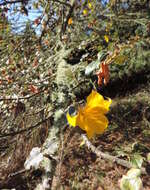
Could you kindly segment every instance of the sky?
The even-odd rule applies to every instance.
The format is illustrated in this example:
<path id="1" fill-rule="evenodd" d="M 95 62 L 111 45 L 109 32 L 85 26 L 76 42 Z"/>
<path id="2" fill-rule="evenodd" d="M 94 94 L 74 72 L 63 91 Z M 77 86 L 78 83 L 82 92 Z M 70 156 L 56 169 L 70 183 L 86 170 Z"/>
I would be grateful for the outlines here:
<path id="1" fill-rule="evenodd" d="M 16 9 L 20 9 L 20 7 L 21 3 L 17 3 L 17 4 L 11 6 L 10 8 L 11 8 L 9 12 L 8 10 L 8 20 L 11 22 L 12 26 L 12 30 L 14 33 L 18 33 L 22 32 L 25 28 L 25 24 L 28 22 L 31 22 L 32 27 L 35 28 L 34 21 L 37 18 L 42 15 L 42 9 L 38 8 L 40 9 L 34 9 L 32 5 L 34 4 L 32 3 L 39 1 L 37 0 L 32 0 L 28 2 L 30 3 L 26 6 L 26 7 L 28 11 L 28 16 L 19 12 L 20 11 L 16 11 L 16 14 L 14 10 Z M 38 28 L 36 29 L 37 35 L 40 31 L 40 29 Z"/>
<path id="2" fill-rule="evenodd" d="M 14 10 L 19 8 L 21 4 L 22 3 L 18 3 L 14 5 L 11 5 L 10 10 L 9 12 L 8 10 L 8 19 L 12 24 L 12 30 L 14 33 L 18 33 L 22 32 L 25 28 L 25 24 L 26 22 L 30 22 L 33 24 L 31 24 L 33 28 L 37 27 L 34 25 L 34 20 L 40 16 L 42 15 L 42 10 L 40 7 L 38 10 L 33 8 L 33 3 L 37 3 L 39 1 L 37 0 L 30 0 L 28 4 L 27 6 L 26 4 L 26 7 L 28 11 L 28 16 L 24 14 L 22 14 L 18 11 L 14 12 Z M 105 6 L 109 1 L 110 0 L 102 0 L 103 5 Z M 35 29 L 37 30 L 35 30 L 38 35 L 40 34 L 40 26 Z M 0 3 L 4 1 L 2 0 L 0 0 Z M 101 0 L 97 0 L 99 1 Z M 17 22 L 17 26 L 16 24 Z"/>

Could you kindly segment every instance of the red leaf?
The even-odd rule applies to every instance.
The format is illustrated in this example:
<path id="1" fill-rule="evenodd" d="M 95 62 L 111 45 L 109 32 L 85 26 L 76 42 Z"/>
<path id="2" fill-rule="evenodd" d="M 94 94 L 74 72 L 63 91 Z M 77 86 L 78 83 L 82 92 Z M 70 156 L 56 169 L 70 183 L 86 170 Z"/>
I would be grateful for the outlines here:
<path id="1" fill-rule="evenodd" d="M 29 88 L 32 93 L 38 93 L 39 92 L 37 87 L 33 85 L 30 85 Z"/>
<path id="2" fill-rule="evenodd" d="M 36 67 L 38 65 L 38 61 L 37 57 L 36 57 L 33 62 L 33 67 Z"/>
<path id="3" fill-rule="evenodd" d="M 40 23 L 40 19 L 38 18 L 37 18 L 34 20 L 34 24 L 37 25 Z"/>
<path id="4" fill-rule="evenodd" d="M 105 86 L 109 81 L 109 69 L 107 64 L 104 63 L 106 62 L 102 62 L 100 65 L 100 69 L 97 73 L 98 79 L 98 85 L 101 86 L 104 81 Z"/>

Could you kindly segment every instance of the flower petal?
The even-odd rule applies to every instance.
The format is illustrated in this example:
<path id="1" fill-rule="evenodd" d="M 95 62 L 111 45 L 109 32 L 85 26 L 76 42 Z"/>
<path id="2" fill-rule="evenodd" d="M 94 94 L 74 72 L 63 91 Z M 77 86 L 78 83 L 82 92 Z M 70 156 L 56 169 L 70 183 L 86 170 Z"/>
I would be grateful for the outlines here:
<path id="1" fill-rule="evenodd" d="M 77 127 L 78 125 L 81 129 L 86 131 L 85 123 L 86 115 L 84 113 L 84 109 L 80 108 L 78 113 L 77 122 L 76 121 Z"/>
<path id="2" fill-rule="evenodd" d="M 99 105 L 99 106 L 91 108 L 86 108 L 85 111 L 87 115 L 88 113 L 92 115 L 100 113 L 101 114 L 106 114 L 109 110 L 109 106 L 105 105 Z"/>
<path id="3" fill-rule="evenodd" d="M 77 126 L 78 126 L 83 130 L 87 132 L 88 139 L 89 138 L 90 138 L 94 136 L 96 134 L 102 134 L 104 131 L 108 126 L 108 119 L 100 112 L 95 111 L 94 113 L 92 109 L 91 112 L 85 112 L 84 114 L 83 110 L 81 111 L 80 109 L 80 111 L 77 118 L 76 122 Z"/>
<path id="4" fill-rule="evenodd" d="M 102 134 L 104 131 L 108 126 L 108 122 L 107 118 L 103 115 L 99 115 L 99 118 L 98 116 L 98 115 L 94 117 L 88 117 L 86 120 L 85 124 L 88 137 L 90 138 L 97 134 Z"/>
<path id="5" fill-rule="evenodd" d="M 87 97 L 87 104 L 85 108 L 86 110 L 87 107 L 91 108 L 100 106 L 106 108 L 108 111 L 109 109 L 109 107 L 111 103 L 111 99 L 105 100 L 104 99 L 102 95 L 101 95 L 97 92 L 93 90 L 92 90 L 91 94 Z"/>
<path id="6" fill-rule="evenodd" d="M 74 127 L 78 125 L 77 124 L 76 125 L 77 121 L 78 114 L 74 116 L 70 116 L 68 112 L 66 116 L 67 118 L 67 120 L 69 124 L 70 125 Z"/>

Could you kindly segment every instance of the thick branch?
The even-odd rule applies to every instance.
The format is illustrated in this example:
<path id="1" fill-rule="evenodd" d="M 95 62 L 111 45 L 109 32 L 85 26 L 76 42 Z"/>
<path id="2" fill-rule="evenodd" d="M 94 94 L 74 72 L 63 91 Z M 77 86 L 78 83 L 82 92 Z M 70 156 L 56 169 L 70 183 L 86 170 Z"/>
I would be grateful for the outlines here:
<path id="1" fill-rule="evenodd" d="M 112 156 L 108 154 L 104 153 L 103 152 L 99 150 L 93 145 L 92 144 L 85 135 L 82 135 L 82 137 L 85 142 L 85 143 L 90 150 L 91 148 L 92 152 L 93 152 L 99 157 L 110 161 L 115 162 L 118 164 L 130 169 L 131 168 L 133 167 L 132 163 L 131 163 L 127 161 L 116 157 L 117 156 Z M 147 174 L 145 169 L 143 166 L 141 169 L 142 174 Z"/>

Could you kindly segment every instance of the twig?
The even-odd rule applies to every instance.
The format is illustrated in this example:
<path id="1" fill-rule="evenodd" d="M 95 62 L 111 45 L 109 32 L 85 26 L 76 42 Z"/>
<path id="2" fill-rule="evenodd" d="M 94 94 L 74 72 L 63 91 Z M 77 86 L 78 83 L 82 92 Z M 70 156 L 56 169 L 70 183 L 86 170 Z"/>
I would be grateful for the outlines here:
<path id="1" fill-rule="evenodd" d="M 9 55 L 5 56 L 3 60 L 8 59 L 13 55 L 18 48 L 20 45 L 21 47 L 21 45 L 26 39 L 25 37 L 14 49 Z"/>
<path id="2" fill-rule="evenodd" d="M 58 0 L 54 0 L 52 1 L 57 2 L 61 4 L 66 6 L 70 7 L 72 6 L 68 3 Z"/>
<path id="3" fill-rule="evenodd" d="M 62 35 L 60 36 L 64 35 L 65 32 L 67 28 L 69 19 L 73 13 L 74 8 L 76 3 L 76 0 L 74 0 L 71 6 L 70 7 L 68 14 L 67 14 L 65 23 L 62 25 L 61 32 Z"/>
<path id="4" fill-rule="evenodd" d="M 23 169 L 21 170 L 20 170 L 16 172 L 9 174 L 8 177 L 13 177 L 17 175 L 19 175 L 26 172 L 26 171 L 27 170 Z"/>
<path id="5" fill-rule="evenodd" d="M 130 169 L 131 168 L 133 167 L 133 164 L 127 161 L 116 157 L 117 156 L 112 156 L 108 154 L 104 153 L 103 152 L 99 150 L 93 145 L 92 144 L 84 134 L 83 133 L 82 137 L 85 142 L 86 146 L 90 149 L 99 157 L 110 161 L 115 162 L 118 164 Z M 144 167 L 141 168 L 141 173 L 143 174 L 147 174 L 147 173 Z"/>
<path id="6" fill-rule="evenodd" d="M 2 134 L 1 133 L 0 138 L 4 138 L 10 136 L 14 136 L 18 134 L 21 134 L 28 131 L 40 126 L 42 124 L 46 122 L 50 119 L 52 115 L 50 115 L 50 116 L 43 120 L 34 125 L 24 129 L 14 132 Z"/>
<path id="7" fill-rule="evenodd" d="M 42 90 L 29 96 L 22 97 L 14 98 L 0 98 L 0 101 L 5 101 L 9 100 L 10 101 L 17 100 L 26 99 L 30 99 L 30 98 L 35 96 L 45 91 L 45 90 L 46 89 Z"/>
<path id="8" fill-rule="evenodd" d="M 14 1 L 5 1 L 1 3 L 0 2 L 0 6 L 4 6 L 8 4 L 23 3 L 25 1 L 22 0 L 18 0 Z M 28 1 L 27 0 L 27 2 L 28 2 Z"/>

